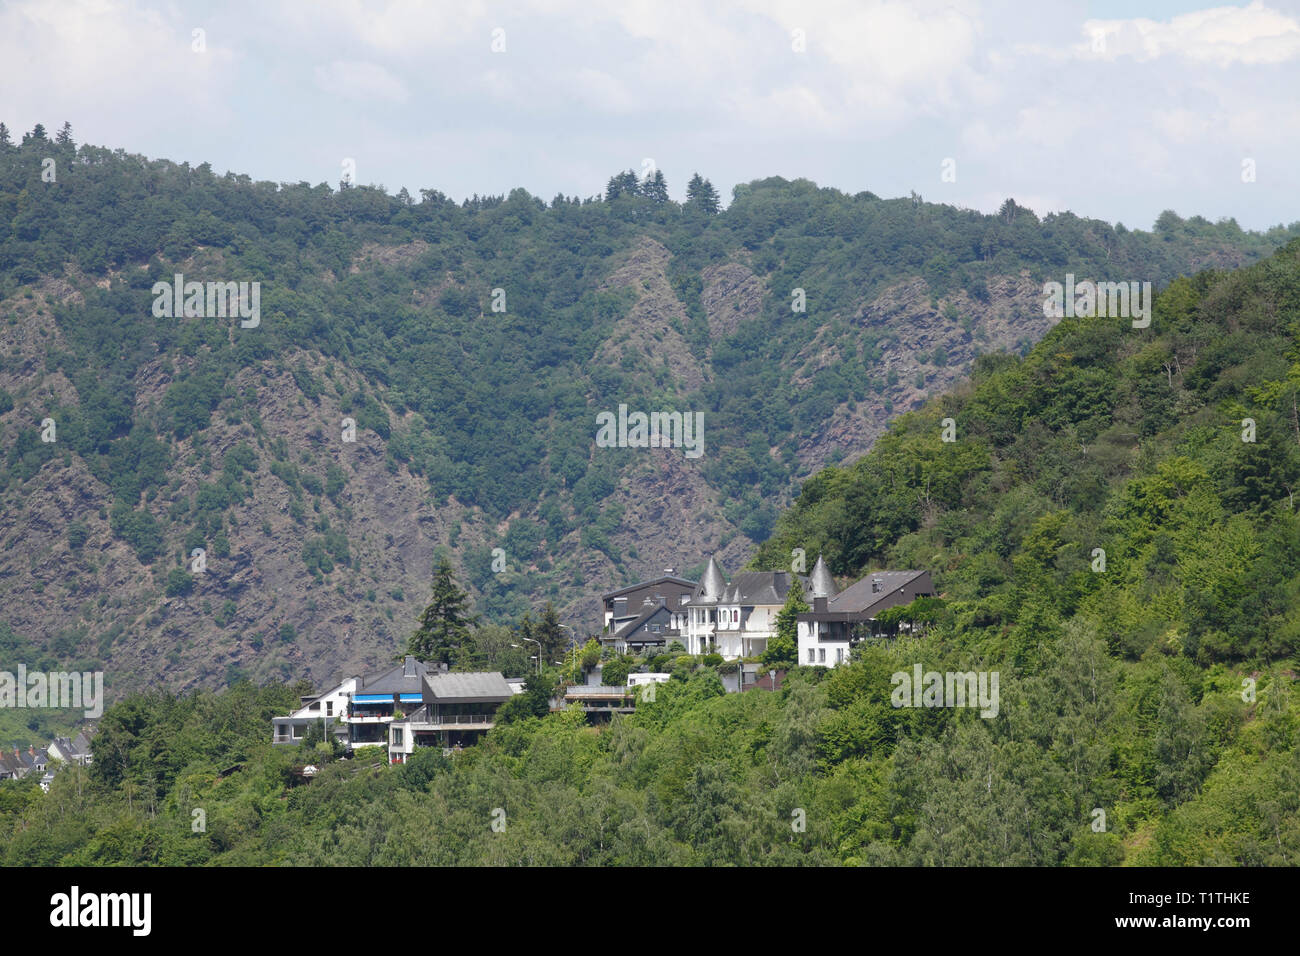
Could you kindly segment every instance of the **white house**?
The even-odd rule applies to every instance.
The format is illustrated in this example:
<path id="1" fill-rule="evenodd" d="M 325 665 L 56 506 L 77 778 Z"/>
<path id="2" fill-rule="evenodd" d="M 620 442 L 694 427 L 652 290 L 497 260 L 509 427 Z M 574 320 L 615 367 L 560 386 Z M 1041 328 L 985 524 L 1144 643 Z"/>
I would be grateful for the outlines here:
<path id="1" fill-rule="evenodd" d="M 716 652 L 728 660 L 759 655 L 766 649 L 768 639 L 776 635 L 776 617 L 784 604 L 792 582 L 797 581 L 806 589 L 808 579 L 785 571 L 741 572 L 730 582 L 726 581 L 716 559 L 711 557 L 703 578 L 687 602 L 687 651 L 694 655 Z"/>
<path id="2" fill-rule="evenodd" d="M 360 677 L 350 677 L 323 694 L 301 698 L 302 706 L 287 716 L 273 718 L 274 727 L 273 744 L 299 744 L 308 726 L 314 723 L 322 724 L 322 730 L 329 728 L 342 738 L 346 737 L 347 729 L 342 719 L 346 716 L 352 697 L 360 683 Z"/>
<path id="3" fill-rule="evenodd" d="M 798 664 L 833 667 L 848 661 L 851 648 L 863 634 L 873 632 L 876 615 L 888 608 L 910 603 L 918 597 L 934 595 L 930 572 L 917 570 L 872 572 L 840 593 L 820 555 L 813 571 L 810 597 L 811 611 L 797 616 Z"/>

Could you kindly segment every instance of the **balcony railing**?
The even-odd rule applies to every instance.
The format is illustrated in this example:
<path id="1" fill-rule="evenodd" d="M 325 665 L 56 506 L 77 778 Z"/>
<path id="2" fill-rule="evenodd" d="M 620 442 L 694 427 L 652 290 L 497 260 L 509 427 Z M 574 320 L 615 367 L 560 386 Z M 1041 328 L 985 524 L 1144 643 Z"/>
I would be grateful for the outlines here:
<path id="1" fill-rule="evenodd" d="M 414 724 L 437 726 L 451 724 L 490 724 L 494 722 L 496 715 L 480 714 L 437 714 L 433 715 L 422 715 L 413 719 Z"/>

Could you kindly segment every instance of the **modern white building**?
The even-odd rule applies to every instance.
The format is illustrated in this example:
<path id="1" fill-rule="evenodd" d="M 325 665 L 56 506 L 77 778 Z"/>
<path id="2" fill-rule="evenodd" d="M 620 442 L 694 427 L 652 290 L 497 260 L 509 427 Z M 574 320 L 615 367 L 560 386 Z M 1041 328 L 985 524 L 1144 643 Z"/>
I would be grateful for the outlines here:
<path id="1" fill-rule="evenodd" d="M 274 730 L 273 744 L 297 744 L 301 742 L 307 727 L 314 723 L 322 724 L 322 730 L 332 731 L 344 742 L 347 737 L 347 728 L 342 719 L 347 714 L 353 694 L 357 689 L 361 679 L 355 676 L 349 678 L 322 694 L 301 698 L 301 706 L 286 717 L 273 717 Z"/>
<path id="2" fill-rule="evenodd" d="M 300 745 L 310 724 L 319 723 L 326 732 L 349 750 L 372 746 L 385 747 L 391 763 L 401 763 L 420 746 L 454 747 L 473 742 L 493 727 L 498 706 L 523 690 L 523 680 L 508 681 L 498 672 L 447 672 L 444 665 L 430 665 L 408 656 L 402 661 L 366 677 L 350 677 L 321 695 L 303 698 L 301 707 L 288 716 L 274 718 L 273 744 Z"/>

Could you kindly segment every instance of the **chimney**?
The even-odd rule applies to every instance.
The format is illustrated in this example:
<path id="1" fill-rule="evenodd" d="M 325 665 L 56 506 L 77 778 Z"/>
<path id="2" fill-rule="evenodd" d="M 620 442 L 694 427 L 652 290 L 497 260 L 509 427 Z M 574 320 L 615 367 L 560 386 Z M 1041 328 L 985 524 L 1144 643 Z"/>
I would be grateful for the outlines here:
<path id="1" fill-rule="evenodd" d="M 872 593 L 879 593 L 883 588 L 883 580 L 879 578 L 873 578 L 872 583 Z"/>
<path id="2" fill-rule="evenodd" d="M 36 752 L 33 745 L 29 744 L 29 755 L 34 757 L 36 754 Z"/>

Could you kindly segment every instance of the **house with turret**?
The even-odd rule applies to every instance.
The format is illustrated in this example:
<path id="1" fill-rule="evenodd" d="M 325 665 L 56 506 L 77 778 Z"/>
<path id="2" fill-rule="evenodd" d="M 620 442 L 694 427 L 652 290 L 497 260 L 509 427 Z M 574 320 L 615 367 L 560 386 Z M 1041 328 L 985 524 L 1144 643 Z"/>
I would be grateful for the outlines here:
<path id="1" fill-rule="evenodd" d="M 812 573 L 811 593 L 804 591 L 812 611 L 797 615 L 798 662 L 803 665 L 835 666 L 848 660 L 851 647 L 860 639 L 880 632 L 875 623 L 877 615 L 886 609 L 910 603 L 917 598 L 933 596 L 934 590 L 930 572 L 917 570 L 872 572 L 840 592 L 820 555 Z"/>
<path id="2" fill-rule="evenodd" d="M 731 580 L 725 576 L 715 557 L 710 557 L 703 578 L 686 603 L 687 649 L 690 654 L 718 653 L 728 660 L 759 655 L 766 649 L 768 640 L 776 634 L 776 617 L 785 602 L 792 583 L 797 582 L 807 594 L 808 578 L 785 571 L 740 572 Z"/>

